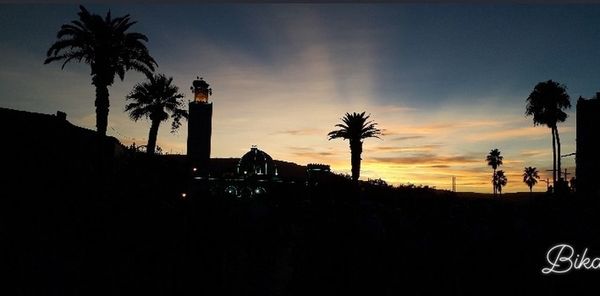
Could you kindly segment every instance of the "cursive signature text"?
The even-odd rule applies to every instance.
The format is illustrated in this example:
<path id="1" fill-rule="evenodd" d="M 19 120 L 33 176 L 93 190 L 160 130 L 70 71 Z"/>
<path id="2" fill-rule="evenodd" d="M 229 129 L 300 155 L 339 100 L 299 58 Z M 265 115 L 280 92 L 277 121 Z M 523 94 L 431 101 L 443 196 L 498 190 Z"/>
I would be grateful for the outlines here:
<path id="1" fill-rule="evenodd" d="M 588 248 L 585 248 L 581 254 L 576 254 L 576 253 L 573 247 L 567 244 L 558 244 L 549 249 L 546 256 L 548 267 L 544 267 L 542 271 L 543 274 L 549 274 L 554 273 L 559 274 L 566 273 L 574 269 L 576 270 L 583 269 L 589 270 L 590 269 L 600 269 L 600 257 L 591 258 L 587 256 Z"/>

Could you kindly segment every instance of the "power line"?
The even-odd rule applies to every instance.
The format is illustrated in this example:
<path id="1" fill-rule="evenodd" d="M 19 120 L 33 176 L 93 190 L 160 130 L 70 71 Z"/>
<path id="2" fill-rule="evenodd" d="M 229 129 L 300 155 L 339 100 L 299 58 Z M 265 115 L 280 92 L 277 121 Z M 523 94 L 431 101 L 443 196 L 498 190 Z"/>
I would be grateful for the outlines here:
<path id="1" fill-rule="evenodd" d="M 120 136 L 120 137 L 124 138 L 128 140 L 135 141 L 135 138 L 129 137 L 125 135 L 124 135 L 115 129 L 114 127 L 110 126 L 110 129 Z"/>

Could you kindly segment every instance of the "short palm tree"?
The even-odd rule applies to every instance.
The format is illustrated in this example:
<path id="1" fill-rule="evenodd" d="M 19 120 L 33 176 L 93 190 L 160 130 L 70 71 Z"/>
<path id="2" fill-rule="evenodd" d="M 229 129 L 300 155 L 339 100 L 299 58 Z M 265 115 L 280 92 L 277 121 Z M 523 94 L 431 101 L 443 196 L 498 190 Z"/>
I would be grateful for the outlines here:
<path id="1" fill-rule="evenodd" d="M 487 164 L 493 168 L 493 177 L 492 175 L 493 191 L 493 192 L 495 196 L 497 192 L 497 188 L 494 184 L 494 181 L 496 176 L 496 172 L 497 168 L 503 164 L 503 156 L 501 156 L 501 153 L 499 149 L 492 149 L 488 155 L 486 157 Z"/>
<path id="2" fill-rule="evenodd" d="M 109 94 L 108 87 L 113 85 L 115 74 L 123 81 L 126 71 L 133 70 L 149 75 L 153 72 L 156 62 L 150 55 L 143 41 L 147 42 L 148 38 L 144 34 L 126 31 L 137 22 L 131 22 L 129 15 L 112 18 L 110 10 L 105 17 L 96 14 L 92 14 L 82 6 L 80 6 L 79 19 L 67 24 L 62 25 L 57 35 L 58 40 L 48 49 L 45 64 L 56 61 L 63 61 L 62 68 L 71 61 L 83 62 L 90 65 L 91 69 L 92 83 L 96 88 L 95 106 L 96 110 L 96 127 L 99 135 L 106 135 L 109 109 Z"/>
<path id="3" fill-rule="evenodd" d="M 552 134 L 553 156 L 553 178 L 554 188 L 556 188 L 557 174 L 561 173 L 561 160 L 560 156 L 561 152 L 560 143 L 560 139 L 557 124 L 565 121 L 568 115 L 562 110 L 571 108 L 570 98 L 566 91 L 566 86 L 550 80 L 538 83 L 527 99 L 526 112 L 524 113 L 528 116 L 533 116 L 533 121 L 535 126 L 540 125 L 545 125 L 551 129 Z"/>
<path id="4" fill-rule="evenodd" d="M 334 125 L 340 129 L 332 131 L 328 133 L 329 140 L 338 138 L 347 139 L 349 140 L 351 154 L 352 180 L 357 183 L 360 175 L 361 158 L 363 139 L 374 137 L 378 139 L 381 134 L 381 129 L 376 128 L 377 122 L 369 121 L 370 115 L 365 115 L 365 112 L 359 113 L 354 112 L 353 114 L 347 113 L 341 119 L 343 123 Z"/>
<path id="5" fill-rule="evenodd" d="M 501 196 L 502 192 L 502 187 L 506 186 L 508 181 L 506 176 L 503 170 L 498 170 L 495 175 L 495 177 L 493 181 L 494 186 L 495 186 L 497 191 Z"/>
<path id="6" fill-rule="evenodd" d="M 185 104 L 181 99 L 185 96 L 179 92 L 179 87 L 172 84 L 173 78 L 167 78 L 164 74 L 153 75 L 148 77 L 148 81 L 136 84 L 131 92 L 126 96 L 126 100 L 131 102 L 124 107 L 132 120 L 136 121 L 142 118 L 150 119 L 151 123 L 146 151 L 149 154 L 154 154 L 156 146 L 157 136 L 160 123 L 166 120 L 170 117 L 173 119 L 171 132 L 175 132 L 180 127 L 182 118 L 187 119 L 188 115 L 187 110 L 183 109 Z"/>
<path id="7" fill-rule="evenodd" d="M 540 178 L 538 174 L 538 171 L 536 167 L 525 167 L 524 169 L 523 178 L 523 182 L 528 185 L 531 194 L 533 186 L 535 186 Z"/>

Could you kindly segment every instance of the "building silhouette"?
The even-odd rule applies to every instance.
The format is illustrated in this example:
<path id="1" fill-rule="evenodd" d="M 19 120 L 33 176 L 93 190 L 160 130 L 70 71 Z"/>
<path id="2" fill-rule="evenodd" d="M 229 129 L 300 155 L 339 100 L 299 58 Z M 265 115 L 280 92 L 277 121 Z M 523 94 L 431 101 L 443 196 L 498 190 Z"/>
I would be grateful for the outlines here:
<path id="1" fill-rule="evenodd" d="M 250 151 L 243 155 L 238 163 L 236 170 L 237 174 L 244 177 L 256 175 L 257 176 L 273 177 L 278 175 L 277 167 L 271 156 L 265 152 L 257 148 L 257 146 L 253 145 Z"/>
<path id="2" fill-rule="evenodd" d="M 306 172 L 306 184 L 309 186 L 317 186 L 319 182 L 323 179 L 323 176 L 329 175 L 331 172 L 330 166 L 325 164 L 321 164 L 311 163 L 307 165 Z"/>
<path id="3" fill-rule="evenodd" d="M 212 95 L 212 91 L 208 83 L 201 78 L 197 77 L 193 82 L 191 89 L 194 94 L 194 100 L 189 103 L 188 133 L 187 146 L 187 153 L 189 161 L 192 167 L 196 168 L 200 174 L 207 175 L 209 170 L 211 149 L 212 116 L 213 110 L 212 102 L 207 99 Z"/>
<path id="4" fill-rule="evenodd" d="M 600 149 L 597 139 L 597 129 L 600 125 L 600 93 L 596 93 L 596 97 L 588 100 L 580 97 L 577 102 L 576 113 L 576 155 L 577 191 L 583 193 L 600 195 L 600 188 L 598 168 L 600 167 L 600 159 L 597 154 Z"/>
<path id="5" fill-rule="evenodd" d="M 0 129 L 6 142 L 0 145 L 0 154 L 4 156 L 2 163 L 7 184 L 20 184 L 25 188 L 30 187 L 33 180 L 38 187 L 43 181 L 49 186 L 57 186 L 63 182 L 68 182 L 85 175 L 87 179 L 94 179 L 103 174 L 112 173 L 112 168 L 116 169 L 127 149 L 114 137 L 99 137 L 96 131 L 76 126 L 68 122 L 66 113 L 59 111 L 55 114 L 45 114 L 15 110 L 0 107 Z"/>
<path id="6" fill-rule="evenodd" d="M 208 97 L 213 94 L 209 84 L 198 76 L 192 83 L 191 89 L 194 95 L 194 100 L 189 103 L 187 150 L 187 165 L 190 171 L 192 181 L 190 190 L 197 193 L 193 195 L 221 194 L 241 198 L 253 197 L 268 194 L 278 187 L 293 184 L 303 184 L 309 174 L 312 180 L 317 180 L 331 173 L 328 165 L 311 165 L 308 173 L 307 168 L 291 163 L 281 162 L 284 179 L 280 176 L 279 166 L 270 155 L 253 145 L 249 151 L 239 158 L 235 164 L 236 159 L 211 159 L 211 143 L 213 106 Z M 180 165 L 181 161 L 177 162 L 177 157 L 169 158 Z"/>

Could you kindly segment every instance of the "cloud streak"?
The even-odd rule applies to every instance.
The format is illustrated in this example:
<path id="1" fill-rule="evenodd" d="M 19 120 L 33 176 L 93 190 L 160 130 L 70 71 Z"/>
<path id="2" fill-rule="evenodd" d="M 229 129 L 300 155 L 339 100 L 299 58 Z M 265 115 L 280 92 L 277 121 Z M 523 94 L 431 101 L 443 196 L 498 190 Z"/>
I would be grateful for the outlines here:
<path id="1" fill-rule="evenodd" d="M 431 153 L 423 153 L 421 154 L 417 154 L 410 156 L 388 157 L 373 157 L 372 159 L 377 162 L 384 163 L 400 165 L 422 165 L 426 166 L 437 165 L 459 165 L 473 163 L 482 162 L 481 158 L 473 156 L 457 155 L 459 156 L 443 156 Z"/>
<path id="2" fill-rule="evenodd" d="M 323 130 L 314 128 L 306 128 L 304 129 L 293 129 L 278 131 L 271 133 L 273 135 L 282 135 L 301 136 L 312 135 L 327 134 Z"/>
<path id="3" fill-rule="evenodd" d="M 410 136 L 400 136 L 389 139 L 392 141 L 402 141 L 411 140 L 422 139 L 426 137 L 422 135 L 412 135 Z M 383 136 L 386 136 L 395 135 L 392 133 L 389 134 L 384 132 Z"/>
<path id="4" fill-rule="evenodd" d="M 440 144 L 424 144 L 426 145 L 404 146 L 376 146 L 372 148 L 364 149 L 367 153 L 373 152 L 376 153 L 380 152 L 391 153 L 397 153 L 420 152 L 428 152 L 441 149 L 440 148 L 444 146 Z"/>

